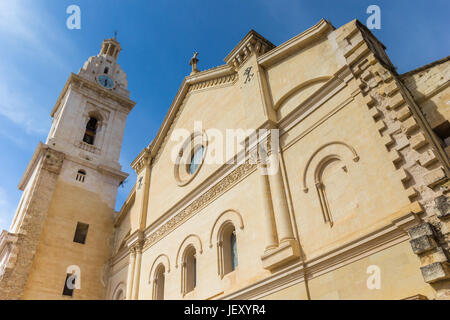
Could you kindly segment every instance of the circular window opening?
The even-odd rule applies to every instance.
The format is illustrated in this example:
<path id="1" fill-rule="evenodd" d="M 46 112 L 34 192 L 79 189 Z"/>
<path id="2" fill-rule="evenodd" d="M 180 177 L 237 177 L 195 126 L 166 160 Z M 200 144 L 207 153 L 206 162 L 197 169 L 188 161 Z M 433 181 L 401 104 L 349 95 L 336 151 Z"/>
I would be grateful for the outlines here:
<path id="1" fill-rule="evenodd" d="M 199 167 L 202 161 L 204 152 L 204 146 L 202 145 L 195 150 L 191 158 L 188 170 L 189 174 L 191 174 L 191 175 L 195 173 Z"/>
<path id="2" fill-rule="evenodd" d="M 205 133 L 193 133 L 183 144 L 179 152 L 175 163 L 174 174 L 176 181 L 179 186 L 183 186 L 189 183 L 197 174 L 199 172 L 205 157 L 207 144 L 207 139 Z"/>

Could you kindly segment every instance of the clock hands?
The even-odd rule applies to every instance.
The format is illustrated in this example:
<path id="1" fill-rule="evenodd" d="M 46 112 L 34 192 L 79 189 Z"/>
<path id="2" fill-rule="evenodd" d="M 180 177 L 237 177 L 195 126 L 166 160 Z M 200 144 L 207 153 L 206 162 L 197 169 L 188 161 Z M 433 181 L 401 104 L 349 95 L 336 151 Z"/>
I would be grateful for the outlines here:
<path id="1" fill-rule="evenodd" d="M 108 77 L 101 75 L 98 79 L 98 83 L 108 89 L 113 87 L 114 85 L 114 81 Z"/>

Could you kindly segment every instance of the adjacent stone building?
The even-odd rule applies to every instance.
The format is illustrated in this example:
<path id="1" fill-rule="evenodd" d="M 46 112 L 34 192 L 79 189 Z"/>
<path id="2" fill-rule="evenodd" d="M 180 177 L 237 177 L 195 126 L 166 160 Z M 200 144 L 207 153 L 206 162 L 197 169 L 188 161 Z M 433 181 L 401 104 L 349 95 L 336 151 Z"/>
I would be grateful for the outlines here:
<path id="1" fill-rule="evenodd" d="M 119 212 L 114 211 L 117 189 L 127 176 L 118 163 L 126 117 L 136 104 L 129 99 L 125 74 L 116 62 L 121 46 L 115 39 L 105 40 L 98 55 L 89 59 L 77 75 L 71 75 L 52 112 L 53 125 L 46 143 L 39 145 L 19 186 L 24 192 L 10 230 L 0 235 L 0 299 L 450 299 L 449 244 L 450 240 L 449 191 L 450 116 L 449 59 L 445 58 L 402 75 L 398 74 L 385 52 L 385 47 L 357 20 L 336 29 L 326 19 L 322 21 L 277 47 L 254 31 L 249 32 L 225 58 L 225 64 L 208 70 L 199 71 L 197 54 L 191 59 L 192 73 L 184 79 L 155 138 L 131 164 L 137 175 L 136 184 Z M 237 146 L 229 151 L 230 140 Z"/>

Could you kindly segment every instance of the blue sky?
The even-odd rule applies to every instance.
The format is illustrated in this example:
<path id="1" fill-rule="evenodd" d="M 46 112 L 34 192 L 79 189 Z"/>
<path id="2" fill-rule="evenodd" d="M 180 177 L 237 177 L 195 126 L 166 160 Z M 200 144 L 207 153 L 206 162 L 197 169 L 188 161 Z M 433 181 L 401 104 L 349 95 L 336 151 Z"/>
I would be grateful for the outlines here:
<path id="1" fill-rule="evenodd" d="M 355 18 L 365 23 L 367 19 L 366 8 L 373 3 L 381 7 L 381 29 L 372 31 L 386 46 L 391 59 L 401 73 L 447 56 L 450 50 L 449 25 L 450 2 L 446 0 L 420 1 L 397 0 L 393 1 L 357 0 L 326 1 L 314 0 L 233 0 L 229 1 L 171 0 L 95 0 L 0 0 L 0 151 L 0 229 L 8 229 L 21 194 L 17 186 L 28 163 L 39 141 L 45 141 L 51 123 L 50 112 L 70 73 L 78 72 L 88 57 L 97 54 L 102 40 L 113 36 L 114 30 L 119 30 L 118 39 L 124 47 L 118 61 L 127 74 L 132 98 L 138 103 L 128 119 L 120 161 L 125 171 L 131 174 L 125 188 L 119 188 L 118 209 L 136 180 L 129 165 L 136 156 L 154 137 L 183 79 L 190 71 L 189 60 L 194 50 L 199 52 L 199 70 L 223 64 L 223 59 L 250 29 L 254 29 L 276 45 L 280 44 L 313 25 L 322 18 L 327 18 L 336 28 Z M 81 7 L 81 30 L 66 29 L 66 8 L 73 3 Z"/>

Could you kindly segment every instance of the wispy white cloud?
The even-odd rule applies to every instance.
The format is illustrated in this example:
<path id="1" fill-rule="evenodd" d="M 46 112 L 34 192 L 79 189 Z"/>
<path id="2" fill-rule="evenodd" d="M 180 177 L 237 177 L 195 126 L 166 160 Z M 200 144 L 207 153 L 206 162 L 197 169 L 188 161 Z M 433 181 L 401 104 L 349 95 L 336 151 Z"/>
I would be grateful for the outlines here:
<path id="1" fill-rule="evenodd" d="M 37 103 L 25 92 L 19 88 L 14 91 L 13 87 L 7 79 L 5 79 L 8 73 L 5 73 L 1 64 L 0 67 L 0 115 L 7 118 L 10 121 L 17 125 L 21 126 L 27 134 L 45 134 L 48 130 L 48 121 L 42 121 L 49 118 L 46 112 L 44 120 L 43 114 L 39 113 L 41 106 Z M 17 136 L 11 136 L 9 137 L 17 139 Z M 11 81 L 14 83 L 21 83 L 18 81 Z"/>
<path id="2" fill-rule="evenodd" d="M 42 84 L 33 80 L 26 72 L 26 65 L 35 64 L 42 66 L 48 66 L 48 73 L 54 70 L 63 70 L 68 67 L 65 58 L 55 48 L 66 48 L 71 47 L 69 40 L 63 36 L 61 29 L 55 28 L 54 18 L 48 16 L 45 10 L 37 6 L 36 2 L 21 0 L 8 1 L 0 0 L 0 40 L 2 44 L 2 51 L 0 61 L 0 115 L 24 129 L 26 134 L 33 135 L 39 134 L 43 135 L 48 131 L 49 123 L 47 105 L 42 105 L 42 101 L 35 101 L 40 98 L 36 93 Z M 48 77 L 48 74 L 42 74 L 42 77 Z"/>
<path id="3" fill-rule="evenodd" d="M 5 43 L 12 44 L 20 44 L 20 46 L 13 46 L 17 49 L 29 54 L 35 59 L 41 59 L 45 61 L 50 61 L 54 64 L 61 66 L 65 66 L 65 62 L 63 57 L 57 54 L 53 47 L 49 47 L 48 43 L 55 40 L 62 46 L 67 40 L 59 34 L 58 29 L 54 28 L 53 19 L 41 8 L 37 6 L 35 1 L 13 0 L 15 1 L 0 0 L 0 36 Z"/>

